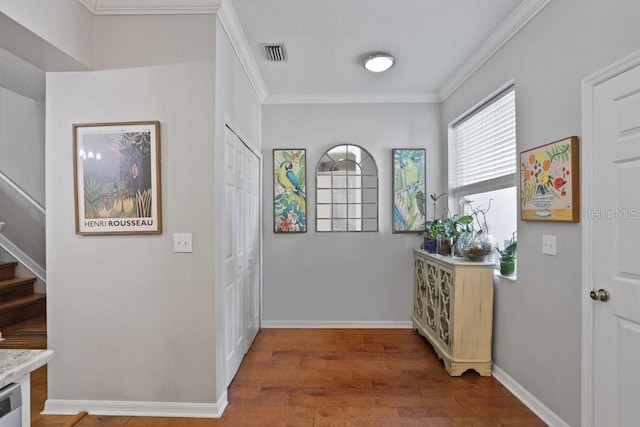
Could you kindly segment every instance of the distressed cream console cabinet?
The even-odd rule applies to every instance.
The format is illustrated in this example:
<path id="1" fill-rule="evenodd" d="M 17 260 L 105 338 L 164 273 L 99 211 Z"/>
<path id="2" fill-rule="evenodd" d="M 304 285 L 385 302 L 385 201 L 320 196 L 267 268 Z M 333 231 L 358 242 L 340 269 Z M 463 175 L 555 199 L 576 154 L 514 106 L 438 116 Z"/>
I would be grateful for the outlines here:
<path id="1" fill-rule="evenodd" d="M 414 249 L 414 291 L 413 328 L 430 342 L 450 375 L 459 376 L 467 370 L 473 369 L 483 376 L 491 376 L 491 354 L 493 299 L 493 262 L 471 262 L 428 253 L 422 250 Z"/>

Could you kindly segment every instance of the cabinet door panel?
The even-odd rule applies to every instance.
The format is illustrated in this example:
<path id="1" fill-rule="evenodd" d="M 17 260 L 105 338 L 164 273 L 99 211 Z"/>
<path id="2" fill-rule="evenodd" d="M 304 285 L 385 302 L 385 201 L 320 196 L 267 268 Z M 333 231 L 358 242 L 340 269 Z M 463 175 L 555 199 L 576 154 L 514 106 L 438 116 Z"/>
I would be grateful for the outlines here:
<path id="1" fill-rule="evenodd" d="M 425 269 L 425 260 L 417 257 L 415 260 L 415 280 L 414 299 L 415 297 L 414 306 L 414 316 L 424 324 L 423 320 L 426 318 L 426 299 L 427 289 Z"/>
<path id="2" fill-rule="evenodd" d="M 441 267 L 438 270 L 438 283 L 440 287 L 439 292 L 438 305 L 437 336 L 448 349 L 451 349 L 451 332 L 452 328 L 451 321 L 452 317 L 451 312 L 453 293 L 453 274 L 452 270 Z"/>
<path id="3" fill-rule="evenodd" d="M 427 289 L 427 301 L 425 315 L 426 315 L 425 322 L 426 327 L 435 332 L 436 330 L 438 298 L 439 293 L 438 278 L 438 268 L 436 264 L 426 263 Z"/>

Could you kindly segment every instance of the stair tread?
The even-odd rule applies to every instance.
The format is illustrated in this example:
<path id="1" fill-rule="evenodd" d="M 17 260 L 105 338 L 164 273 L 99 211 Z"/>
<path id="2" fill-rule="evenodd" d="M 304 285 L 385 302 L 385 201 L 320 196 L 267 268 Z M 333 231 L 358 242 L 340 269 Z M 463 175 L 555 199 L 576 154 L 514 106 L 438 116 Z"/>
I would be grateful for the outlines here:
<path id="1" fill-rule="evenodd" d="M 31 277 L 21 277 L 19 278 L 14 278 L 10 279 L 0 280 L 0 292 L 5 289 L 14 287 L 20 285 L 34 283 L 36 279 Z"/>
<path id="2" fill-rule="evenodd" d="M 33 294 L 28 296 L 27 296 L 0 303 L 0 313 L 12 310 L 13 309 L 39 302 L 46 299 L 46 294 Z"/>
<path id="3" fill-rule="evenodd" d="M 18 263 L 14 261 L 9 261 L 5 262 L 0 262 L 0 268 L 9 268 L 14 267 L 18 265 Z"/>

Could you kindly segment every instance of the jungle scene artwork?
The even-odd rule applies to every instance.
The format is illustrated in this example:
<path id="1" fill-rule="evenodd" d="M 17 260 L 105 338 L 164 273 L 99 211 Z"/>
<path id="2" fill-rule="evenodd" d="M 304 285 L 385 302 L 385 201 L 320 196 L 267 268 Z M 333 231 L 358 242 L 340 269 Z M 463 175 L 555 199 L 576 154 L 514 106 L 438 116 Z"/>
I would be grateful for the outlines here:
<path id="1" fill-rule="evenodd" d="M 82 234 L 118 234 L 161 233 L 159 169 L 159 122 L 137 122 L 135 123 L 74 125 L 74 155 L 76 175 L 76 201 L 77 233 Z"/>
<path id="2" fill-rule="evenodd" d="M 410 232 L 419 232 L 424 230 L 426 211 L 426 200 L 425 196 L 426 190 L 426 164 L 425 160 L 426 154 L 426 149 L 392 149 L 393 163 L 393 233 Z"/>
<path id="3" fill-rule="evenodd" d="M 306 196 L 306 149 L 273 149 L 274 186 L 274 233 L 302 233 L 307 231 Z"/>

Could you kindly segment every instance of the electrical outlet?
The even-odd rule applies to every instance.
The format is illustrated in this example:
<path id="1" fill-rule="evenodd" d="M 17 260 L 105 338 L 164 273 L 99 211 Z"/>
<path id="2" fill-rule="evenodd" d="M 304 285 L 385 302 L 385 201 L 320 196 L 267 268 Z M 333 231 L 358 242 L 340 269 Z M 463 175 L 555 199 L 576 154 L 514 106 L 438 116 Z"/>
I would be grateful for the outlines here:
<path id="1" fill-rule="evenodd" d="M 173 249 L 174 253 L 189 253 L 193 252 L 192 247 L 192 233 L 173 233 Z"/>
<path id="2" fill-rule="evenodd" d="M 557 255 L 556 239 L 556 235 L 543 235 L 542 238 L 542 253 L 545 254 L 555 256 Z"/>

